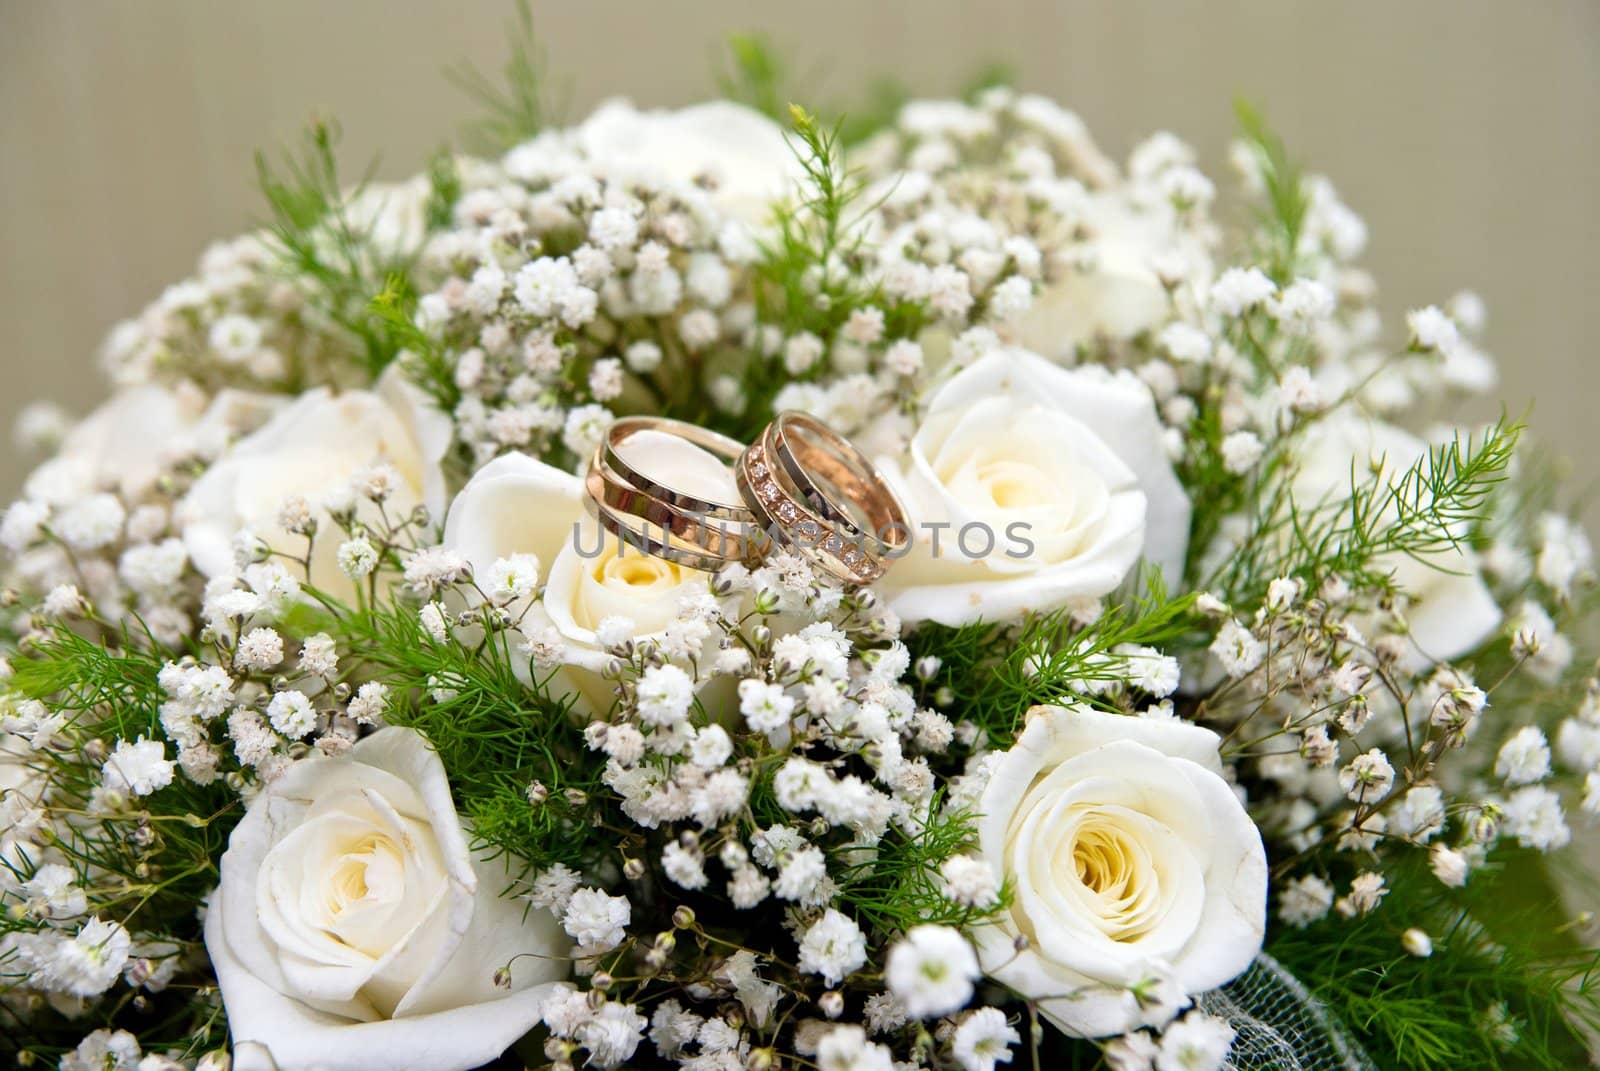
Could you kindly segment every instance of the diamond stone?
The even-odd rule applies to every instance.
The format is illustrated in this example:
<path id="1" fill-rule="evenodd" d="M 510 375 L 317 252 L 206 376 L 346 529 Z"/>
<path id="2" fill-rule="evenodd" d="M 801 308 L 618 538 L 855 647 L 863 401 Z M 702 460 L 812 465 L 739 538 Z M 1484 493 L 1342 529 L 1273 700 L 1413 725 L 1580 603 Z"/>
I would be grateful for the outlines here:
<path id="1" fill-rule="evenodd" d="M 820 531 L 820 527 L 814 520 L 806 519 L 799 524 L 798 529 L 801 534 L 808 536 L 816 536 Z"/>
<path id="2" fill-rule="evenodd" d="M 792 523 L 799 517 L 799 511 L 797 506 L 793 502 L 785 501 L 778 506 L 777 513 L 780 519 L 786 523 Z"/>
<path id="3" fill-rule="evenodd" d="M 824 549 L 831 554 L 837 554 L 844 548 L 844 541 L 837 535 L 830 535 L 825 541 L 823 545 Z"/>
<path id="4" fill-rule="evenodd" d="M 772 501 L 778 498 L 780 493 L 779 489 L 776 484 L 771 481 L 768 481 L 761 484 L 758 488 L 758 493 L 763 500 Z"/>
<path id="5" fill-rule="evenodd" d="M 760 479 L 766 477 L 768 473 L 767 465 L 759 461 L 755 461 L 751 465 L 750 469 L 751 473 L 755 478 Z"/>
<path id="6" fill-rule="evenodd" d="M 846 549 L 843 555 L 843 561 L 848 565 L 853 567 L 862 560 L 862 553 L 854 547 L 851 547 Z"/>

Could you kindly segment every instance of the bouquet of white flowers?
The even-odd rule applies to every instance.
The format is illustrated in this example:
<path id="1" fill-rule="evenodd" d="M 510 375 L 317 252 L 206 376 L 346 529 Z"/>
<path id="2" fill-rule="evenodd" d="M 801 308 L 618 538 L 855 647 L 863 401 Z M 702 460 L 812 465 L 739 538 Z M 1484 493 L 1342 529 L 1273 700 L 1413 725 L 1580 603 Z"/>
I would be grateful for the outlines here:
<path id="1" fill-rule="evenodd" d="M 1551 864 L 1579 813 L 1600 813 L 1600 690 L 1572 648 L 1594 588 L 1590 545 L 1512 423 L 1446 425 L 1452 395 L 1494 387 L 1472 294 L 1380 325 L 1358 217 L 1246 112 L 1234 160 L 1249 222 L 1224 228 L 1212 214 L 1217 189 L 1172 134 L 1151 136 L 1120 165 L 1057 103 L 997 86 L 843 125 L 773 106 L 772 65 L 746 46 L 747 98 L 662 113 L 610 102 L 577 126 L 532 128 L 532 100 L 501 101 L 502 155 L 445 157 L 403 184 L 341 187 L 325 128 L 287 165 L 262 167 L 271 226 L 206 250 L 196 272 L 111 333 L 102 356 L 116 393 L 81 423 L 27 420 L 56 446 L 0 521 L 7 566 L 0 710 L 0 1053 L 70 1071 L 684 1067 L 688 1071 L 1302 1068 L 1571 1067 L 1598 1012 L 1585 925 L 1556 908 Z"/>

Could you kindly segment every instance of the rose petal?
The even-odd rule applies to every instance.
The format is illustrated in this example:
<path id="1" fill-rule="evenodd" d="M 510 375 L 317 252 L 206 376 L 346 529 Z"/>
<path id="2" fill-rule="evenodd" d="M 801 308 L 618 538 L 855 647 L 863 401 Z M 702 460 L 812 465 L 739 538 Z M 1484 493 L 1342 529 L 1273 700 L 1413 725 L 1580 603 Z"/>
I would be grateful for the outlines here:
<path id="1" fill-rule="evenodd" d="M 464 556 L 480 576 L 498 559 L 518 553 L 536 553 L 542 562 L 549 563 L 573 540 L 574 525 L 584 516 L 582 481 L 575 476 L 523 454 L 511 453 L 495 459 L 476 472 L 451 503 L 445 525 L 442 544 Z"/>
<path id="2" fill-rule="evenodd" d="M 585 154 L 619 179 L 644 178 L 654 184 L 666 179 L 689 187 L 701 175 L 709 175 L 717 182 L 711 197 L 722 209 L 750 223 L 763 222 L 775 201 L 782 199 L 803 172 L 780 127 L 753 109 L 728 101 L 713 101 L 674 111 L 640 112 L 625 100 L 612 100 L 601 105 L 576 131 L 577 141 Z"/>
<path id="3" fill-rule="evenodd" d="M 234 1047 L 234 1069 L 242 1071 L 389 1071 L 401 1066 L 411 1071 L 464 1071 L 491 1062 L 538 1023 L 540 1004 L 555 983 L 537 984 L 491 1001 L 406 1018 L 359 1023 L 313 1009 L 266 984 L 245 965 L 225 936 L 228 923 L 226 898 L 213 896 L 205 924 L 207 949 L 218 977 Z"/>
<path id="4" fill-rule="evenodd" d="M 1484 581 L 1475 555 L 1466 552 L 1446 551 L 1423 561 L 1405 557 L 1396 563 L 1394 581 L 1414 597 L 1404 612 L 1415 650 L 1409 651 L 1405 662 L 1415 671 L 1436 661 L 1453 660 L 1476 649 L 1493 636 L 1503 623 L 1503 612 Z"/>

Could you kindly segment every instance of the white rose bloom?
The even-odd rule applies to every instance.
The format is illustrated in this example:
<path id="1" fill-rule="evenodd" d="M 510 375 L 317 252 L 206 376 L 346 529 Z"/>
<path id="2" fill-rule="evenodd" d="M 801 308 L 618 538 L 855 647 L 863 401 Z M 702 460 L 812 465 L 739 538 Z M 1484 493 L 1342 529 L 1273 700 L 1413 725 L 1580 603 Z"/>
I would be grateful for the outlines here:
<path id="1" fill-rule="evenodd" d="M 392 726 L 363 739 L 340 758 L 310 758 L 295 763 L 251 805 L 230 838 L 205 921 L 205 943 L 216 970 L 234 1043 L 236 1071 L 389 1071 L 463 1071 L 494 1059 L 538 1022 L 540 1002 L 556 980 L 566 975 L 569 943 L 550 914 L 499 894 L 508 882 L 501 863 L 473 855 L 453 804 L 442 763 L 421 735 Z M 511 990 L 495 986 L 495 972 L 510 963 Z"/>
<path id="2" fill-rule="evenodd" d="M 947 625 L 1006 618 L 1062 606 L 1074 598 L 1107 595 L 1127 577 L 1141 557 L 1161 568 L 1169 588 L 1181 584 L 1190 515 L 1190 504 L 1164 452 L 1160 424 L 1147 388 L 1130 375 L 1064 369 L 1024 350 L 1002 349 L 984 356 L 938 388 L 911 440 L 908 458 L 881 457 L 878 463 L 902 494 L 918 539 L 882 582 L 890 607 L 907 623 L 931 620 Z M 933 552 L 933 523 L 950 526 L 938 531 L 938 554 Z M 985 554 L 990 532 L 995 546 Z"/>
<path id="3" fill-rule="evenodd" d="M 1490 638 L 1500 626 L 1503 613 L 1483 579 L 1477 555 L 1466 548 L 1443 550 L 1422 560 L 1404 554 L 1385 557 L 1378 564 L 1391 570 L 1394 581 L 1412 600 L 1404 611 L 1415 647 L 1411 663 L 1418 667 L 1437 660 L 1449 660 L 1468 653 Z M 1300 466 L 1290 486 L 1301 509 L 1348 498 L 1353 477 L 1358 484 L 1394 480 L 1427 454 L 1429 446 L 1414 435 L 1391 424 L 1367 418 L 1348 407 L 1327 416 L 1308 428 L 1297 450 Z"/>
<path id="4" fill-rule="evenodd" d="M 344 210 L 345 221 L 355 233 L 362 234 L 379 255 L 390 260 L 400 260 L 419 252 L 427 234 L 427 210 L 433 191 L 428 175 L 419 175 L 402 182 L 386 183 L 368 183 L 353 191 L 347 198 Z"/>
<path id="5" fill-rule="evenodd" d="M 153 486 L 165 466 L 185 452 L 210 452 L 222 447 L 230 435 L 255 426 L 280 403 L 278 399 L 260 393 L 227 390 L 210 399 L 197 388 L 171 390 L 149 384 L 124 388 L 73 427 L 64 437 L 58 454 L 38 467 L 27 479 L 26 494 L 30 498 L 59 505 L 104 487 L 118 490 L 128 499 L 137 499 Z"/>
<path id="6" fill-rule="evenodd" d="M 713 203 L 728 214 L 752 224 L 764 223 L 773 203 L 785 197 L 804 173 L 780 126 L 754 110 L 730 101 L 713 101 L 675 110 L 640 111 L 624 99 L 605 102 L 575 132 L 576 141 L 584 154 L 620 178 L 646 177 L 657 184 L 663 180 L 688 185 L 705 176 L 714 180 Z"/>
<path id="7" fill-rule="evenodd" d="M 284 532 L 277 523 L 282 505 L 294 495 L 320 506 L 328 497 L 345 493 L 353 477 L 377 463 L 390 464 L 400 477 L 384 508 L 391 518 L 402 517 L 421 503 L 428 507 L 436 521 L 446 504 L 444 478 L 440 464 L 453 435 L 451 420 L 392 368 L 372 391 L 352 390 L 335 395 L 324 387 L 308 391 L 254 433 L 236 442 L 197 480 L 174 514 L 193 562 L 207 576 L 231 574 L 235 569 L 233 542 L 236 534 L 247 527 L 273 548 L 303 554 L 304 538 Z M 338 548 L 343 539 L 326 515 L 316 538 L 310 580 L 319 589 L 341 599 L 353 597 L 354 585 L 338 566 Z"/>
<path id="8" fill-rule="evenodd" d="M 1182 233 L 1170 201 L 1163 198 L 1137 203 L 1123 190 L 1109 190 L 1083 194 L 1082 217 L 1093 238 L 1065 253 L 1073 262 L 1055 264 L 1053 281 L 1042 288 L 1014 328 L 1017 343 L 1058 361 L 1073 356 L 1077 346 L 1098 337 L 1121 340 L 1158 327 L 1171 316 L 1171 299 L 1154 266 L 1164 259 L 1181 258 L 1184 263 L 1205 264 L 1206 256 L 1196 241 Z"/>
<path id="9" fill-rule="evenodd" d="M 592 671 L 602 668 L 609 658 L 595 632 L 608 617 L 631 620 L 636 639 L 659 634 L 678 618 L 682 597 L 705 592 L 709 574 L 636 551 L 603 532 L 584 507 L 582 481 L 576 476 L 522 454 L 504 454 L 479 470 L 452 502 L 445 526 L 444 545 L 465 558 L 483 576 L 496 560 L 523 552 L 550 564 L 543 596 L 522 622 L 525 633 L 552 627 L 561 637 L 564 663 Z M 712 454 L 674 435 L 646 430 L 629 435 L 616 448 L 628 463 L 685 492 L 724 501 L 739 501 L 730 470 Z"/>
<path id="10" fill-rule="evenodd" d="M 1143 719 L 1080 708 L 1036 707 L 1012 748 L 999 757 L 977 806 L 981 855 L 1016 891 L 1009 909 L 973 934 L 985 971 L 1025 996 L 1038 998 L 1044 1017 L 1072 1036 L 1109 1036 L 1137 1027 L 1137 1006 L 1124 987 L 1148 974 L 1151 962 L 1165 961 L 1176 984 L 1190 994 L 1221 986 L 1246 968 L 1262 944 L 1268 875 L 1262 839 L 1230 785 L 1222 778 L 1216 734 L 1181 721 Z M 1020 934 L 1030 938 L 1021 954 L 1013 945 Z"/>

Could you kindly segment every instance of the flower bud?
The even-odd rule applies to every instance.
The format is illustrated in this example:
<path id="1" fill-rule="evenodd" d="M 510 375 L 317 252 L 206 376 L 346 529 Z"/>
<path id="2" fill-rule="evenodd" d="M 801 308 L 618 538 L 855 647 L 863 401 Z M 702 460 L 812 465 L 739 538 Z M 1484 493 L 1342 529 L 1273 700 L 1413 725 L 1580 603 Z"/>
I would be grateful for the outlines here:
<path id="1" fill-rule="evenodd" d="M 1426 932 L 1416 927 L 1406 929 L 1401 936 L 1401 944 L 1403 948 L 1409 955 L 1420 958 L 1426 958 L 1432 955 L 1433 947 L 1431 939 Z"/>

